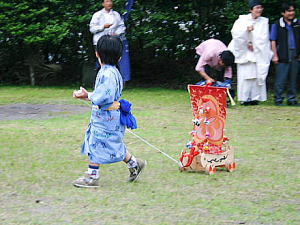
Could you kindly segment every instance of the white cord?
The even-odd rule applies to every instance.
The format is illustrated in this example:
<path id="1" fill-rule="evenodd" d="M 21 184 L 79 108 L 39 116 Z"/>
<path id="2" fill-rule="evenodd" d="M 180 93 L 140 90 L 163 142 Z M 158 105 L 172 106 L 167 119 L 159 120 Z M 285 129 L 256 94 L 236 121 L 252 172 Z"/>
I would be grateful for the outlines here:
<path id="1" fill-rule="evenodd" d="M 169 155 L 158 148 L 150 143 L 146 140 L 133 132 L 131 130 L 127 129 L 126 128 L 127 132 L 129 132 L 130 133 L 142 141 L 149 146 L 161 153 L 167 157 L 175 162 L 177 162 L 175 163 L 181 167 L 183 167 L 182 163 L 179 161 L 170 156 Z"/>
<path id="2" fill-rule="evenodd" d="M 179 165 L 179 167 L 183 167 L 182 163 L 179 161 L 170 156 L 169 155 L 158 148 L 150 143 L 146 140 L 133 132 L 131 130 L 127 129 L 126 128 L 127 132 L 128 132 L 146 144 L 156 150 L 164 155 L 173 161 L 176 162 L 177 165 Z M 89 103 L 84 100 L 82 100 L 84 103 L 89 105 L 90 107 L 90 103 Z M 81 100 L 80 98 L 79 100 Z"/>

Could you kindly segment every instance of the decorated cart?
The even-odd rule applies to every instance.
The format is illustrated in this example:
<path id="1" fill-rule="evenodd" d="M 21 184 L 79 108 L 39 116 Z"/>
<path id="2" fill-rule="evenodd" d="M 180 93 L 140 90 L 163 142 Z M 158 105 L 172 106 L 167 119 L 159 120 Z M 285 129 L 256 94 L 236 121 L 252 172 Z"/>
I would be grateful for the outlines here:
<path id="1" fill-rule="evenodd" d="M 218 87 L 193 85 L 189 85 L 188 88 L 190 95 L 191 104 L 193 113 L 193 129 L 190 133 L 191 137 L 191 141 L 187 143 L 186 148 L 182 151 L 180 159 L 182 164 L 181 171 L 204 171 L 210 175 L 216 173 L 218 167 L 225 167 L 230 172 L 236 169 L 236 163 L 234 159 L 234 150 L 229 144 L 229 138 L 224 137 L 224 129 L 226 118 L 226 97 L 227 89 L 222 87 Z"/>

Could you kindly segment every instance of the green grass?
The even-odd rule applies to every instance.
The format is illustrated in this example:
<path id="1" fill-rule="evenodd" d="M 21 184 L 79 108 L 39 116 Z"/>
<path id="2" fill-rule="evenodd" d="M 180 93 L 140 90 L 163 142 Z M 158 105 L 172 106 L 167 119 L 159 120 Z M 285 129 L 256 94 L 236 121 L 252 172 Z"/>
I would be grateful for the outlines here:
<path id="1" fill-rule="evenodd" d="M 180 173 L 176 164 L 127 133 L 125 139 L 129 151 L 135 155 L 148 161 L 148 165 L 139 182 L 132 184 L 126 182 L 128 171 L 122 162 L 101 167 L 101 187 L 97 189 L 75 189 L 71 184 L 87 167 L 87 158 L 80 155 L 80 148 L 89 119 L 89 113 L 61 117 L 44 120 L 0 120 L 0 224 L 192 224 L 300 224 L 299 212 L 300 206 L 299 184 L 300 156 L 300 108 L 273 106 L 271 101 L 258 106 L 244 107 L 238 106 L 228 109 L 225 134 L 231 138 L 230 144 L 235 148 L 235 157 L 237 161 L 237 170 L 232 173 L 218 170 L 216 175 L 211 176 L 201 173 Z M 189 139 L 189 133 L 192 128 L 192 115 L 187 90 L 168 90 L 157 88 L 141 89 L 137 87 L 124 90 L 123 97 L 133 102 L 133 111 L 138 120 L 139 130 L 133 131 L 178 160 L 181 151 Z M 73 88 L 47 88 L 13 87 L 1 86 L 0 91 L 0 105 L 12 103 L 84 104 L 71 98 Z"/>

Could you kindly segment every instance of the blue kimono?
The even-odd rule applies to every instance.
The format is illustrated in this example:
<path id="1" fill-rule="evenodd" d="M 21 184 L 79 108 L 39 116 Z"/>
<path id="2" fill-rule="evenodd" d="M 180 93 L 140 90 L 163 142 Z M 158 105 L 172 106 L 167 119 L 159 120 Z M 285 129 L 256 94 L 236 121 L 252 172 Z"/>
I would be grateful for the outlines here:
<path id="1" fill-rule="evenodd" d="M 89 98 L 93 104 L 91 117 L 89 125 L 85 135 L 85 139 L 83 144 L 81 153 L 89 155 L 90 162 L 100 164 L 107 164 L 121 161 L 125 159 L 126 153 L 126 147 L 123 141 L 125 130 L 125 126 L 120 123 L 120 110 L 106 110 L 114 101 L 118 101 L 121 96 L 123 85 L 123 81 L 119 72 L 115 66 L 107 65 L 103 65 L 97 75 L 93 93 L 89 93 Z"/>

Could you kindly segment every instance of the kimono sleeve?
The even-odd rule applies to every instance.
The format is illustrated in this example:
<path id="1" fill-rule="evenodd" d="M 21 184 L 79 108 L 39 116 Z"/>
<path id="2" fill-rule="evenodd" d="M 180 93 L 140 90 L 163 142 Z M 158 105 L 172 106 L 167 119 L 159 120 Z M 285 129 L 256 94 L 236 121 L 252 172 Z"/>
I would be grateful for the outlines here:
<path id="1" fill-rule="evenodd" d="M 268 19 L 266 18 L 261 18 L 263 19 L 261 25 L 256 33 L 255 42 L 253 43 L 256 50 L 257 49 L 259 51 L 264 51 L 266 46 L 269 46 L 269 28 Z"/>
<path id="2" fill-rule="evenodd" d="M 247 43 L 248 39 L 248 36 L 247 25 L 243 19 L 239 18 L 240 19 L 236 20 L 233 26 L 231 31 L 232 37 L 234 40 L 241 44 Z"/>
<path id="3" fill-rule="evenodd" d="M 249 37 L 248 36 L 247 27 L 245 23 L 245 21 L 240 18 L 237 20 L 236 20 L 231 31 L 232 37 L 232 41 L 229 48 L 233 53 L 234 54 L 236 59 L 235 62 L 238 63 L 243 63 L 247 53 L 248 49 L 247 50 L 248 39 Z"/>
<path id="4" fill-rule="evenodd" d="M 89 98 L 93 103 L 95 105 L 101 106 L 113 103 L 115 99 L 115 94 L 117 90 L 117 83 L 115 78 L 114 80 L 114 75 L 111 73 L 110 73 L 103 75 L 103 76 L 96 85 L 95 89 L 89 96 Z"/>

